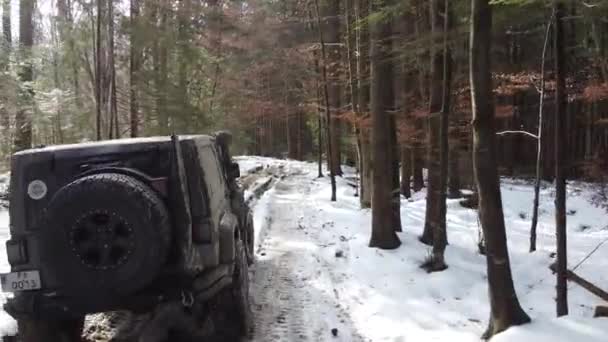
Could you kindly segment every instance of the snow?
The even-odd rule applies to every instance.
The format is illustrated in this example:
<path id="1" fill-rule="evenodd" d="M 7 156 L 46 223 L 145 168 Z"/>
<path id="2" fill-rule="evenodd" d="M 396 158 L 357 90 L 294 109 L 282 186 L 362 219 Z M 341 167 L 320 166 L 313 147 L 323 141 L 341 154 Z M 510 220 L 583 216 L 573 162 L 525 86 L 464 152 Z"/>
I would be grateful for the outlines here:
<path id="1" fill-rule="evenodd" d="M 449 245 L 446 252 L 447 271 L 427 275 L 419 266 L 431 251 L 417 240 L 422 231 L 425 213 L 425 192 L 416 193 L 410 201 L 403 199 L 401 212 L 404 232 L 398 234 L 403 243 L 399 250 L 387 251 L 368 248 L 371 218 L 371 210 L 361 210 L 354 189 L 347 180 L 356 175 L 353 169 L 345 168 L 345 178 L 338 178 L 338 202 L 330 202 L 329 178 L 317 179 L 317 164 L 257 157 L 237 157 L 244 178 L 250 176 L 247 195 L 253 205 L 256 243 L 256 263 L 251 273 L 251 292 L 256 323 L 253 341 L 392 341 L 478 341 L 486 326 L 489 313 L 484 256 L 477 254 L 478 224 L 476 211 L 460 207 L 457 200 L 448 200 L 448 231 Z M 592 318 L 594 307 L 603 302 L 573 283 L 569 283 L 570 317 L 555 319 L 555 277 L 547 267 L 554 261 L 553 190 L 549 183 L 542 187 L 538 235 L 538 251 L 532 254 L 528 253 L 528 246 L 533 188 L 528 182 L 514 179 L 502 179 L 502 192 L 514 281 L 521 305 L 533 320 L 532 324 L 513 328 L 495 337 L 492 341 L 532 341 L 536 342 L 603 341 L 608 334 L 608 321 Z M 592 205 L 593 185 L 573 181 L 568 189 L 569 267 L 573 268 L 597 245 L 608 238 L 608 224 L 605 211 Z M 578 274 L 604 289 L 608 287 L 608 242 L 575 270 Z M 0 335 L 14 333 L 16 325 L 6 313 L 0 311 Z M 8 213 L 0 210 L 0 240 L 8 240 Z M 259 199 L 255 199 L 253 189 L 271 179 L 271 187 Z M 0 272 L 8 271 L 4 243 L 0 243 Z M 331 329 L 336 329 L 337 336 L 332 336 Z"/>
<path id="2" fill-rule="evenodd" d="M 485 272 L 485 258 L 477 253 L 478 226 L 476 211 L 462 208 L 455 199 L 448 202 L 448 231 L 450 244 L 445 255 L 450 268 L 442 273 L 428 274 L 418 267 L 430 253 L 430 249 L 417 241 L 424 224 L 425 193 L 417 193 L 411 201 L 402 200 L 402 217 L 404 232 L 399 234 L 404 245 L 396 251 L 385 251 L 368 248 L 372 212 L 359 209 L 358 199 L 345 179 L 354 176 L 354 170 L 346 169 L 345 178 L 338 178 L 338 202 L 330 202 L 329 179 L 316 179 L 316 164 L 248 157 L 245 162 L 251 169 L 253 160 L 263 166 L 283 165 L 289 175 L 263 196 L 255 209 L 258 252 L 258 263 L 280 264 L 281 260 L 288 260 L 291 271 L 281 276 L 302 285 L 293 291 L 305 291 L 314 298 L 300 310 L 291 306 L 290 311 L 306 311 L 309 321 L 303 323 L 313 330 L 318 329 L 325 333 L 309 335 L 318 341 L 333 340 L 328 331 L 332 324 L 351 335 L 345 340 L 400 341 L 478 341 L 486 326 L 489 310 Z M 608 333 L 606 320 L 592 318 L 594 307 L 602 302 L 576 285 L 569 283 L 570 318 L 555 320 L 554 276 L 548 268 L 552 262 L 555 240 L 553 230 L 553 195 L 551 187 L 542 188 L 538 235 L 538 251 L 533 254 L 527 253 L 533 189 L 531 185 L 518 180 L 504 179 L 502 188 L 512 265 L 517 292 L 523 307 L 533 319 L 533 324 L 510 330 L 495 341 L 540 341 L 544 338 L 554 341 L 570 341 L 576 339 L 593 342 Z M 568 217 L 570 268 L 575 265 L 600 242 L 608 237 L 604 211 L 591 205 L 592 186 L 574 182 L 569 189 L 569 209 L 573 210 Z M 579 274 L 604 288 L 608 287 L 608 274 L 596 271 L 608 267 L 608 246 L 602 247 L 577 270 Z M 277 301 L 260 303 L 265 308 L 256 314 L 263 316 L 275 306 L 290 304 Z M 254 300 L 270 290 L 253 286 Z M 264 335 L 258 335 L 256 341 L 264 341 Z M 292 336 L 288 332 L 278 336 Z M 255 281 L 261 281 L 256 272 Z M 327 302 L 332 309 L 327 312 Z"/>

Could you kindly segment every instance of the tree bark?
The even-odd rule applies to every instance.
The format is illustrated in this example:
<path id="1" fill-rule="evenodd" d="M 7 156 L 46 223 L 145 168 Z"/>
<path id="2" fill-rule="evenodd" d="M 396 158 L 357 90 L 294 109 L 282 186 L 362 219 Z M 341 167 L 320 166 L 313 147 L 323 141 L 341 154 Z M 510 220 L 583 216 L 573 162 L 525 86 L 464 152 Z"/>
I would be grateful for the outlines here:
<path id="1" fill-rule="evenodd" d="M 568 314 L 567 281 L 567 240 L 566 217 L 566 169 L 563 139 L 568 134 L 565 129 L 567 100 L 565 76 L 566 72 L 565 67 L 566 67 L 564 39 L 563 19 L 565 15 L 565 7 L 563 1 L 554 1 L 554 50 L 555 69 L 556 81 L 555 110 L 555 132 L 554 136 L 555 152 L 555 170 L 556 188 L 555 211 L 557 246 L 557 285 L 556 306 L 557 316 L 563 316 Z"/>
<path id="2" fill-rule="evenodd" d="M 140 63 L 141 58 L 140 45 L 139 23 L 140 7 L 139 0 L 130 0 L 130 22 L 131 26 L 130 30 L 130 93 L 130 133 L 131 137 L 139 137 L 139 85 Z"/>
<path id="3" fill-rule="evenodd" d="M 439 189 L 440 193 L 439 198 L 439 214 L 433 235 L 432 264 L 428 269 L 430 271 L 440 271 L 447 268 L 445 261 L 445 251 L 447 244 L 447 227 L 446 220 L 447 210 L 446 195 L 448 176 L 448 155 L 449 147 L 448 140 L 449 118 L 451 107 L 451 95 L 452 59 L 451 52 L 448 45 L 448 36 L 451 25 L 451 10 L 449 0 L 433 0 L 435 2 L 435 15 L 443 19 L 443 40 L 442 93 L 442 100 L 440 122 L 440 164 Z M 439 19 L 436 24 L 441 24 Z M 439 31 L 436 27 L 434 31 Z"/>
<path id="4" fill-rule="evenodd" d="M 19 39 L 20 47 L 20 63 L 19 78 L 21 85 L 19 92 L 19 107 L 15 119 L 16 133 L 14 145 L 14 150 L 19 151 L 31 148 L 32 142 L 32 119 L 34 111 L 34 91 L 32 83 L 33 79 L 32 54 L 33 40 L 33 18 L 34 4 L 35 0 L 20 0 L 20 7 L 19 11 L 20 19 Z"/>
<path id="5" fill-rule="evenodd" d="M 428 125 L 429 127 L 427 141 L 428 150 L 427 157 L 427 168 L 428 172 L 427 185 L 427 193 L 425 223 L 423 233 L 420 237 L 421 242 L 428 245 L 432 245 L 434 240 L 434 232 L 438 231 L 445 230 L 445 226 L 442 222 L 441 217 L 441 202 L 442 192 L 446 192 L 441 187 L 441 122 L 443 75 L 444 56 L 440 48 L 438 50 L 435 40 L 439 33 L 443 22 L 441 13 L 443 6 L 438 3 L 442 0 L 432 0 L 430 4 L 431 30 L 431 36 L 433 40 L 431 43 L 431 77 Z"/>
<path id="6" fill-rule="evenodd" d="M 358 119 L 358 139 L 360 146 L 360 200 L 361 208 L 371 208 L 372 190 L 372 177 L 371 142 L 369 129 L 365 124 L 365 118 L 369 117 L 370 77 L 369 54 L 370 43 L 368 18 L 369 16 L 369 0 L 359 0 L 358 5 L 359 12 L 358 15 L 358 26 L 359 42 L 358 47 L 359 51 L 358 66 L 357 65 L 359 75 L 358 84 L 358 107 L 360 115 Z"/>
<path id="7" fill-rule="evenodd" d="M 157 28 L 158 37 L 155 41 L 155 49 L 153 57 L 154 61 L 155 77 L 155 103 L 159 126 L 158 130 L 161 135 L 166 135 L 171 133 L 169 118 L 169 114 L 167 110 L 167 91 L 168 73 L 167 60 L 168 56 L 167 47 L 167 41 L 165 36 L 167 27 L 168 13 L 168 9 L 164 8 L 164 2 L 158 1 L 156 4 L 156 15 L 160 17 Z"/>
<path id="8" fill-rule="evenodd" d="M 410 147 L 401 147 L 401 166 L 400 170 L 401 176 L 401 194 L 406 198 L 411 198 L 411 186 L 410 188 L 412 166 L 411 159 L 412 155 Z"/>
<path id="9" fill-rule="evenodd" d="M 101 39 L 102 39 L 101 33 L 102 9 L 102 0 L 97 0 L 96 26 L 95 45 L 95 86 L 96 108 L 96 138 L 98 141 L 102 139 L 102 90 L 103 86 L 102 67 Z"/>
<path id="10" fill-rule="evenodd" d="M 108 46 L 109 44 L 108 53 L 108 63 L 110 70 L 109 100 L 108 102 L 109 110 L 108 109 L 109 117 L 109 123 L 108 138 L 111 139 L 120 137 L 118 122 L 117 94 L 116 89 L 115 51 L 114 53 L 115 46 L 114 39 L 114 0 L 108 0 Z"/>
<path id="11" fill-rule="evenodd" d="M 373 161 L 372 177 L 373 181 L 372 202 L 372 232 L 369 246 L 384 249 L 394 249 L 399 247 L 401 243 L 395 232 L 395 221 L 392 190 L 393 186 L 394 158 L 392 154 L 394 150 L 391 146 L 391 122 L 390 113 L 394 100 L 392 77 L 393 69 L 391 59 L 391 43 L 389 39 L 392 33 L 390 20 L 384 18 L 370 23 L 370 30 L 371 90 L 372 147 Z M 388 3 L 383 0 L 371 2 L 371 13 L 383 9 Z"/>
<path id="12" fill-rule="evenodd" d="M 424 165 L 424 154 L 425 148 L 423 144 L 424 136 L 424 125 L 421 118 L 415 117 L 414 119 L 415 135 L 412 151 L 413 188 L 415 192 L 422 190 L 424 183 L 423 169 Z M 421 0 L 415 0 L 414 5 L 415 6 L 416 18 L 414 27 L 417 39 L 423 39 L 424 34 L 427 34 L 428 20 L 428 15 L 427 1 Z M 419 96 L 422 102 L 426 101 L 428 97 L 427 69 L 423 66 L 427 59 L 426 53 L 417 55 L 418 65 L 418 74 Z"/>
<path id="13" fill-rule="evenodd" d="M 328 60 L 325 47 L 325 42 L 321 22 L 318 0 L 315 0 L 315 6 L 317 22 L 318 35 L 321 47 L 322 73 L 323 91 L 325 102 L 326 122 L 327 132 L 326 136 L 328 155 L 328 167 L 330 172 L 331 190 L 332 190 L 331 201 L 337 201 L 335 173 L 335 169 L 331 167 L 331 163 L 333 151 L 333 142 L 332 140 L 330 124 L 332 116 L 332 112 L 330 100 L 330 94 L 328 80 L 328 67 L 327 69 Z"/>
<path id="14" fill-rule="evenodd" d="M 2 22 L 3 34 L 0 40 L 0 50 L 3 54 L 0 60 L 0 72 L 5 72 L 9 71 L 9 65 L 12 47 L 11 16 L 11 0 L 2 0 Z M 3 145 L 2 149 L 3 155 L 9 155 L 12 148 L 11 129 L 11 116 L 6 106 L 0 106 L 0 123 L 3 128 L 2 132 L 3 136 L 2 141 Z M 0 98 L 1 101 L 6 101 L 6 98 Z"/>
<path id="15" fill-rule="evenodd" d="M 325 41 L 327 45 L 327 60 L 328 88 L 331 111 L 333 113 L 328 123 L 331 134 L 327 138 L 331 140 L 332 151 L 329 166 L 333 169 L 333 173 L 338 176 L 342 176 L 341 163 L 341 125 L 338 117 L 342 113 L 341 106 L 342 92 L 341 81 L 341 51 L 340 20 L 341 16 L 340 7 L 341 0 L 325 0 L 323 8 L 321 12 L 323 16 L 322 21 L 324 26 L 322 31 L 327 34 Z"/>
<path id="16" fill-rule="evenodd" d="M 488 338 L 507 329 L 512 326 L 527 323 L 530 319 L 520 306 L 514 287 L 510 266 L 499 179 L 497 170 L 493 88 L 491 76 L 492 12 L 489 0 L 472 0 L 470 63 L 470 75 L 473 121 L 474 143 L 474 168 L 479 197 L 479 216 L 486 244 L 487 271 L 491 312 L 488 328 L 483 337 Z"/>

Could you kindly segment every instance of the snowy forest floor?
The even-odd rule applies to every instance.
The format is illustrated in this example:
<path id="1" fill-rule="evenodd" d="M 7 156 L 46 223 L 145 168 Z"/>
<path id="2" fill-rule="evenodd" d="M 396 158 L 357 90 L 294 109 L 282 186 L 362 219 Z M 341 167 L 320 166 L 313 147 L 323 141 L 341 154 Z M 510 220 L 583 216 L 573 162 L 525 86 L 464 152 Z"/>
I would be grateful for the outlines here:
<path id="1" fill-rule="evenodd" d="M 360 210 L 354 185 L 354 169 L 345 168 L 345 176 L 338 179 L 338 202 L 330 202 L 329 178 L 317 178 L 317 166 L 312 163 L 279 160 L 259 157 L 239 157 L 244 182 L 253 208 L 256 232 L 256 263 L 251 272 L 253 307 L 256 323 L 253 341 L 478 341 L 486 326 L 489 313 L 484 256 L 477 254 L 478 226 L 476 211 L 461 207 L 457 200 L 449 200 L 447 217 L 449 245 L 446 252 L 447 271 L 427 275 L 419 266 L 430 253 L 429 248 L 416 240 L 422 231 L 425 213 L 425 192 L 416 193 L 410 201 L 403 199 L 401 212 L 404 232 L 398 234 L 404 244 L 394 252 L 367 248 L 370 234 L 371 210 Z M 511 329 L 497 337 L 492 341 L 604 341 L 608 333 L 608 320 L 592 318 L 594 309 L 601 301 L 576 285 L 569 283 L 570 317 L 555 320 L 554 277 L 548 267 L 554 260 L 553 190 L 549 184 L 541 190 L 538 247 L 537 253 L 527 253 L 533 189 L 531 184 L 520 180 L 503 179 L 502 192 L 512 266 L 517 293 L 524 308 L 534 320 L 532 324 Z M 593 205 L 594 188 L 591 184 L 571 182 L 568 189 L 569 267 L 573 268 L 600 243 L 608 238 L 608 224 L 606 211 Z M 608 290 L 608 242 L 576 269 L 577 273 L 599 286 Z M 8 213 L 3 208 L 0 212 L 0 272 L 8 271 L 3 242 L 8 238 Z M 14 333 L 16 325 L 6 313 L 0 311 L 0 335 Z M 264 185 L 269 186 L 266 192 L 254 190 Z"/>

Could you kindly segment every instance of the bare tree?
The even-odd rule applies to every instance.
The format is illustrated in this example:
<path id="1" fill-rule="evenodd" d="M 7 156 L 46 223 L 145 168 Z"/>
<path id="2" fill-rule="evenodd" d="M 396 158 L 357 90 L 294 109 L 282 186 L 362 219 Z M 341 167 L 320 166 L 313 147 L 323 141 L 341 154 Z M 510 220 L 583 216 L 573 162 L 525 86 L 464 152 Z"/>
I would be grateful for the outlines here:
<path id="1" fill-rule="evenodd" d="M 530 252 L 536 251 L 537 229 L 539 203 L 540 191 L 541 175 L 542 171 L 541 167 L 542 157 L 542 149 L 544 122 L 544 109 L 545 87 L 545 76 L 546 56 L 552 23 L 550 22 L 547 26 L 544 45 L 541 58 L 541 72 L 540 87 L 539 92 L 540 94 L 538 124 L 538 132 L 536 137 L 537 143 L 536 168 L 536 174 L 534 190 L 533 211 L 531 224 L 530 241 Z"/>
<path id="2" fill-rule="evenodd" d="M 470 75 L 474 139 L 474 164 L 475 178 L 479 196 L 479 216 L 486 243 L 487 272 L 491 310 L 489 325 L 483 337 L 488 338 L 513 326 L 529 322 L 530 318 L 521 307 L 514 288 L 510 265 L 502 204 L 496 158 L 496 149 L 494 99 L 491 75 L 492 9 L 488 0 L 472 0 L 470 51 Z"/>

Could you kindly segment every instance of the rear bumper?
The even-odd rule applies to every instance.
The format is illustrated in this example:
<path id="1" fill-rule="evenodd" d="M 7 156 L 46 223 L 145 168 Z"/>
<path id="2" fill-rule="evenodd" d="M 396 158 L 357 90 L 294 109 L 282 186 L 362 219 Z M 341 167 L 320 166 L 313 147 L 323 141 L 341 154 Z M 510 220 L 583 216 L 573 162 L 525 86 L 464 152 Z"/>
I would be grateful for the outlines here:
<path id="1" fill-rule="evenodd" d="M 101 300 L 96 294 L 91 294 L 90 298 L 79 298 L 58 296 L 56 294 L 40 291 L 27 292 L 17 293 L 4 304 L 4 310 L 16 320 L 25 319 L 50 320 L 63 320 L 80 318 L 88 314 L 111 311 L 122 310 L 128 310 L 138 312 L 146 311 L 158 304 L 163 297 L 154 294 L 133 296 L 127 299 L 107 298 Z M 94 301 L 90 299 L 95 297 Z"/>

